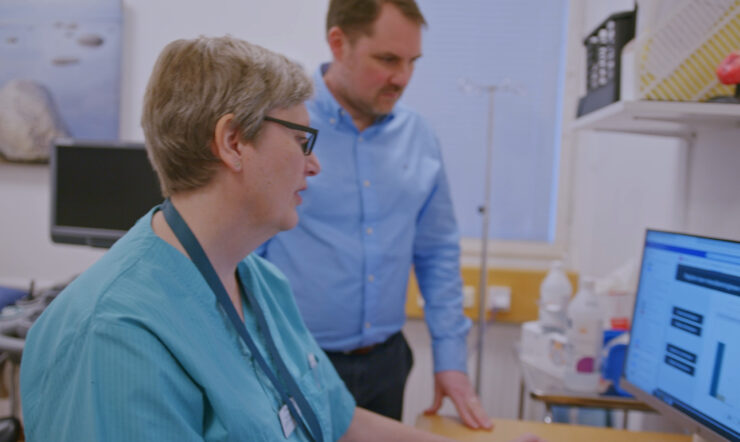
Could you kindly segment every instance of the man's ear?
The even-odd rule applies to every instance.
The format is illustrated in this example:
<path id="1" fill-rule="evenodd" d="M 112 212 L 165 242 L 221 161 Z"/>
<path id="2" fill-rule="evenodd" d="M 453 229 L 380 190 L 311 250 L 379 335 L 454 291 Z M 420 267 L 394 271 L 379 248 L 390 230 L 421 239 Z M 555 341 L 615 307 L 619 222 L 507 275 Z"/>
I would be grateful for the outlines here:
<path id="1" fill-rule="evenodd" d="M 333 56 L 334 60 L 341 61 L 344 57 L 345 53 L 349 47 L 350 43 L 348 36 L 337 26 L 334 26 L 327 32 L 327 41 Z"/>
<path id="2" fill-rule="evenodd" d="M 235 115 L 230 113 L 222 116 L 217 121 L 211 146 L 212 152 L 224 165 L 227 168 L 237 172 L 241 170 L 242 166 L 242 161 L 240 139 L 240 133 L 233 123 Z"/>

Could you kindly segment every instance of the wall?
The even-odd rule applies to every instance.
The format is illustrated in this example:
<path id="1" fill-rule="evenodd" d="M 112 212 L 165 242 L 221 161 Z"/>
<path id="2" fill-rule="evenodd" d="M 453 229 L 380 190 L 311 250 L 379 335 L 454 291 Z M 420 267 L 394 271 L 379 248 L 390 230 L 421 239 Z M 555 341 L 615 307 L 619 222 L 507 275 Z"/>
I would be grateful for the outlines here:
<path id="1" fill-rule="evenodd" d="M 324 40 L 323 22 L 328 0 L 305 0 L 301 1 L 281 0 L 262 1 L 250 0 L 214 0 L 209 2 L 164 0 L 153 1 L 143 0 L 124 0 L 124 41 L 121 128 L 122 138 L 143 139 L 139 124 L 140 112 L 145 85 L 156 57 L 164 45 L 177 38 L 191 38 L 201 35 L 219 35 L 230 34 L 279 52 L 299 62 L 311 73 L 321 61 L 329 60 L 330 54 Z"/>
<path id="2" fill-rule="evenodd" d="M 686 162 L 687 148 L 683 141 L 670 138 L 624 134 L 594 133 L 585 132 L 578 135 L 574 151 L 573 208 L 571 226 L 571 241 L 568 248 L 571 266 L 585 275 L 603 276 L 630 259 L 639 257 L 646 227 L 681 230 L 684 216 Z"/>
<path id="3" fill-rule="evenodd" d="M 740 162 L 740 129 L 709 129 L 699 132 L 689 156 L 687 200 L 687 230 L 699 234 L 740 240 L 740 192 L 740 177 L 737 167 Z"/>

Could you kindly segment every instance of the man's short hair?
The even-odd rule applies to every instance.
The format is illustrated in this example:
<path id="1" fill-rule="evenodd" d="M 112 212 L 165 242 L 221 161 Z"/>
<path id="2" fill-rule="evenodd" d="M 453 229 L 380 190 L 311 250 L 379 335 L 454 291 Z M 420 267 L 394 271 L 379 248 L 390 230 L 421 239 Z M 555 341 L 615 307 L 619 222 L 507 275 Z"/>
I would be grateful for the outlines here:
<path id="1" fill-rule="evenodd" d="M 141 124 L 144 132 L 149 159 L 158 175 L 163 195 L 167 197 L 174 193 L 199 188 L 209 183 L 217 169 L 219 161 L 211 148 L 217 122 L 223 115 L 234 113 L 233 125 L 239 132 L 241 140 L 245 142 L 253 141 L 258 137 L 265 115 L 271 110 L 290 107 L 303 103 L 313 92 L 312 82 L 300 66 L 283 56 L 256 45 L 229 36 L 219 37 L 201 37 L 189 40 L 181 39 L 169 43 L 161 52 L 155 64 L 145 92 Z"/>
<path id="2" fill-rule="evenodd" d="M 326 22 L 326 33 L 333 27 L 338 26 L 352 41 L 361 35 L 368 36 L 372 34 L 372 25 L 378 17 L 384 4 L 390 4 L 398 8 L 403 15 L 410 20 L 424 27 L 427 23 L 415 0 L 330 0 Z"/>

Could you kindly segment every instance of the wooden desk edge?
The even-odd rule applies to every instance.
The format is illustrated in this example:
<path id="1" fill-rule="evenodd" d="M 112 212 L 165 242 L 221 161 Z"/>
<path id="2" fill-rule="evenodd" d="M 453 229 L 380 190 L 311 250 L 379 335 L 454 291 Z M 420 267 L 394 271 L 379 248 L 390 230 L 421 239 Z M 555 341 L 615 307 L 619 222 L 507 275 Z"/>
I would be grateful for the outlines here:
<path id="1" fill-rule="evenodd" d="M 540 422 L 511 420 L 505 419 L 493 419 L 495 427 L 492 432 L 473 430 L 464 427 L 457 417 L 435 416 L 427 416 L 423 414 L 417 417 L 415 426 L 419 429 L 461 441 L 470 442 L 490 442 L 509 441 L 523 434 L 529 433 L 534 434 L 550 442 L 590 442 L 594 441 L 605 442 L 691 442 L 691 436 L 678 434 L 647 432 L 638 432 L 586 426 L 563 424 L 548 424 Z"/>

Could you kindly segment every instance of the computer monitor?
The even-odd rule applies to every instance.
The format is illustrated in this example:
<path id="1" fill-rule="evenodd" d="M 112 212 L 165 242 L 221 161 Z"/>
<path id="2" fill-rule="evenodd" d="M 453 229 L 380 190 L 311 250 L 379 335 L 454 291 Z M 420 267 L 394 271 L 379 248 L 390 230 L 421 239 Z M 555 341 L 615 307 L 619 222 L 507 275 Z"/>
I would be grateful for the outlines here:
<path id="1" fill-rule="evenodd" d="M 620 385 L 657 411 L 674 420 L 705 440 L 725 440 L 740 441 L 740 243 L 685 234 L 647 230 L 634 311 L 632 330 L 625 363 L 625 376 Z"/>
<path id="2" fill-rule="evenodd" d="M 143 215 L 151 208 L 162 201 L 158 179 L 150 164 L 143 144 L 129 143 L 83 141 L 62 138 L 53 144 L 51 159 L 51 237 L 55 243 L 80 244 L 98 247 L 109 247 L 129 229 Z"/>

